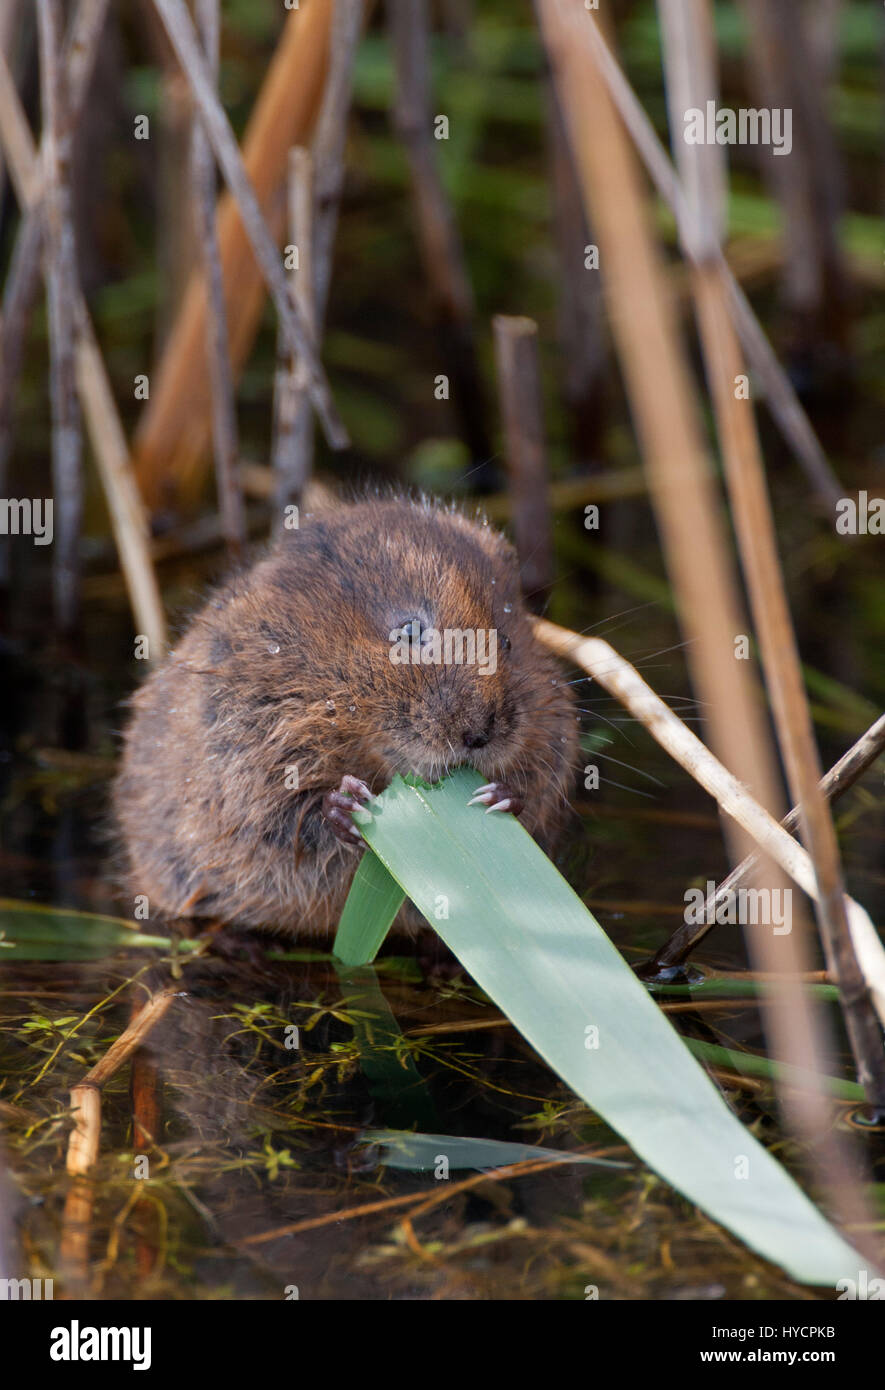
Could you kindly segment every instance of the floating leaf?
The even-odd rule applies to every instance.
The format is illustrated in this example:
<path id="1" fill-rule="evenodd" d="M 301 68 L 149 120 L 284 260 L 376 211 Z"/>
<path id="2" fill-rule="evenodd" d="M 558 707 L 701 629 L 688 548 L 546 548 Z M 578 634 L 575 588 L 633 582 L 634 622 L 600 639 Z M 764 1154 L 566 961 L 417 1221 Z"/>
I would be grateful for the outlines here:
<path id="1" fill-rule="evenodd" d="M 390 1130 L 368 1130 L 360 1134 L 360 1141 L 377 1145 L 383 1150 L 379 1161 L 386 1166 L 409 1171 L 433 1171 L 444 1156 L 450 1169 L 472 1169 L 483 1171 L 533 1160 L 555 1161 L 559 1163 L 592 1165 L 613 1168 L 623 1168 L 631 1166 L 620 1161 L 567 1152 L 524 1144 L 469 1137 Z"/>
<path id="2" fill-rule="evenodd" d="M 47 905 L 0 898 L 0 965 L 10 960 L 94 960 L 109 956 L 120 950 L 155 948 L 169 951 L 173 945 L 171 938 L 142 934 L 133 924 L 124 919 L 57 908 Z M 196 942 L 182 940 L 177 944 L 180 950 L 194 949 Z"/>

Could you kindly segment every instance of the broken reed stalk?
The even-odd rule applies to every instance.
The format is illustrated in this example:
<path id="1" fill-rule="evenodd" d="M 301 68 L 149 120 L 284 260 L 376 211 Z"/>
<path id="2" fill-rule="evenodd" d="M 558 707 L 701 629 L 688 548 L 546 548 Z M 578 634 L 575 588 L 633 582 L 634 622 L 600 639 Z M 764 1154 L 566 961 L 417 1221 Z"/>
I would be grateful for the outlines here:
<path id="1" fill-rule="evenodd" d="M 847 916 L 838 844 L 829 808 L 819 786 L 822 772 L 779 560 L 752 400 L 739 386 L 748 380 L 739 341 L 730 317 L 728 295 L 716 268 L 722 230 L 707 221 L 703 190 L 710 180 L 696 171 L 713 162 L 723 162 L 720 146 L 689 145 L 680 139 L 681 128 L 674 122 L 672 135 L 684 187 L 689 187 L 686 244 L 693 250 L 692 281 L 701 344 L 713 405 L 731 508 L 779 743 L 793 800 L 800 808 L 801 835 L 813 861 L 818 891 L 814 899 L 827 966 L 839 987 L 841 1004 L 860 1081 L 874 1110 L 885 1118 L 885 1054 L 880 1023 L 854 950 Z M 699 54 L 703 35 L 712 34 L 712 13 L 708 0 L 658 0 L 666 28 L 683 39 L 681 45 L 665 44 L 665 64 L 676 109 L 702 108 L 717 96 L 714 64 L 697 61 L 684 65 L 681 54 Z"/>
<path id="2" fill-rule="evenodd" d="M 137 1011 L 124 1031 L 103 1056 L 84 1076 L 81 1085 L 85 1086 L 102 1087 L 139 1047 L 143 1045 L 152 1030 L 163 1017 L 176 997 L 180 997 L 182 992 L 179 987 L 170 987 L 157 992 Z"/>
<path id="3" fill-rule="evenodd" d="M 717 255 L 717 272 L 727 288 L 731 312 L 753 369 L 760 381 L 772 414 L 803 468 L 812 487 L 823 502 L 832 507 L 844 492 L 827 459 L 806 413 L 751 306 L 720 251 Z M 650 121 L 609 48 L 598 26 L 594 24 L 587 28 L 586 42 L 623 121 L 661 198 L 673 213 L 681 236 L 686 230 L 686 204 L 683 189 Z"/>
<path id="4" fill-rule="evenodd" d="M 716 923 L 716 913 L 747 880 L 752 877 L 758 862 L 758 855 L 754 852 L 739 864 L 705 900 L 701 925 L 683 923 L 659 950 L 642 973 L 650 976 L 682 965 L 691 953 L 704 939 Z M 821 793 L 833 803 L 848 791 L 885 750 L 885 715 L 882 715 L 826 774 L 820 784 Z M 793 832 L 799 823 L 799 807 L 793 807 L 781 823 L 785 830 Z"/>
<path id="5" fill-rule="evenodd" d="M 151 395 L 140 419 L 134 441 L 137 476 L 146 503 L 151 509 L 192 502 L 198 495 L 206 471 L 211 409 L 205 349 L 207 307 L 204 276 L 197 272 L 190 276 L 176 319 L 151 382 Z M 243 138 L 243 161 L 275 237 L 284 240 L 285 212 L 283 190 L 289 148 L 307 140 L 321 100 L 331 26 L 332 0 L 302 0 L 298 8 L 289 10 Z M 231 366 L 236 381 L 256 336 L 265 300 L 265 287 L 235 200 L 229 192 L 223 192 L 219 200 L 216 224 L 224 280 Z"/>
<path id="6" fill-rule="evenodd" d="M 638 671 L 603 639 L 586 637 L 558 626 L 543 618 L 534 618 L 534 628 L 539 641 L 563 659 L 574 662 L 620 702 L 668 754 L 702 786 L 726 814 L 742 827 L 749 838 L 813 900 L 818 891 L 813 864 L 807 852 L 764 808 L 667 705 L 642 678 Z M 864 908 L 846 894 L 844 900 L 854 943 L 863 959 L 865 974 L 885 1026 L 885 950 Z M 756 972 L 787 984 L 790 978 L 779 970 Z"/>
<path id="7" fill-rule="evenodd" d="M 452 400 L 459 417 L 463 436 L 477 465 L 472 480 L 486 489 L 491 476 L 491 446 L 485 420 L 486 410 L 473 330 L 473 298 L 460 235 L 451 203 L 440 174 L 433 128 L 429 50 L 429 8 L 426 0 L 389 0 L 387 8 L 395 69 L 394 125 L 404 147 L 409 167 L 421 257 L 438 325 L 443 364 L 452 384 Z"/>
<path id="8" fill-rule="evenodd" d="M 157 660 L 165 651 L 166 630 L 164 613 L 151 558 L 149 528 L 130 462 L 128 447 L 110 383 L 81 292 L 77 286 L 74 298 L 76 321 L 76 365 L 77 383 L 93 451 L 106 497 L 116 544 L 138 632 L 148 638 L 150 659 Z M 0 134 L 20 205 L 25 209 L 40 187 L 38 156 L 9 70 L 0 52 Z M 15 139 L 6 139 L 11 126 L 19 132 Z"/>
<path id="9" fill-rule="evenodd" d="M 182 992 L 176 988 L 168 988 L 155 993 L 134 1016 L 125 1030 L 104 1055 L 71 1091 L 71 1107 L 75 1123 L 69 1139 L 67 1158 L 67 1172 L 75 1176 L 83 1176 L 93 1167 L 99 1153 L 101 1107 L 100 1102 L 100 1089 L 145 1041 L 154 1027 L 164 1016 L 175 997 Z"/>
<path id="10" fill-rule="evenodd" d="M 247 236 L 285 332 L 289 349 L 304 358 L 309 372 L 309 394 L 322 424 L 329 447 L 336 449 L 347 447 L 348 435 L 337 413 L 326 376 L 300 314 L 290 298 L 285 274 L 275 241 L 267 225 L 255 190 L 249 178 L 234 134 L 216 93 L 189 13 L 183 0 L 152 0 L 187 78 L 208 138 L 228 186 L 237 203 Z"/>
<path id="11" fill-rule="evenodd" d="M 71 137 L 66 83 L 61 80 L 59 66 L 59 42 L 61 15 L 59 0 L 37 0 L 37 26 L 40 63 L 41 108 L 44 134 L 45 228 L 50 364 L 50 392 L 52 423 L 52 470 L 55 517 L 54 525 L 53 590 L 55 620 L 61 632 L 70 636 L 77 626 L 80 602 L 80 537 L 83 509 L 82 435 L 74 363 L 75 304 L 77 269 L 70 181 Z"/>
<path id="12" fill-rule="evenodd" d="M 95 1182 L 89 1175 L 99 1155 L 101 1127 L 101 1098 L 99 1090 L 94 1086 L 81 1084 L 71 1089 L 70 1108 L 74 1126 L 69 1137 L 66 1161 L 66 1170 L 71 1180 L 66 1196 L 61 1223 L 61 1236 L 59 1244 L 59 1268 L 64 1284 L 71 1289 L 82 1287 L 88 1276 L 92 1221 L 96 1193 Z"/>
<path id="13" fill-rule="evenodd" d="M 74 1125 L 69 1137 L 66 1161 L 66 1170 L 70 1176 L 85 1176 L 97 1161 L 100 1145 L 101 1113 L 101 1101 L 100 1092 L 96 1085 L 85 1081 L 72 1088 L 70 1095 L 70 1107 Z"/>
<path id="14" fill-rule="evenodd" d="M 73 1180 L 67 1194 L 63 1213 L 59 1260 L 63 1278 L 74 1285 L 85 1282 L 89 1265 L 90 1234 L 95 1197 L 95 1185 L 90 1175 L 99 1157 L 101 1132 L 101 1088 L 142 1044 L 168 1009 L 179 990 L 168 989 L 157 992 L 135 1015 L 126 1029 L 100 1060 L 70 1092 L 70 1110 L 74 1124 L 69 1137 L 65 1170 Z"/>
<path id="15" fill-rule="evenodd" d="M 552 585 L 553 573 L 553 547 L 539 357 L 537 324 L 529 318 L 498 315 L 493 322 L 500 409 L 502 420 L 515 541 L 520 564 L 522 590 L 530 607 L 537 612 L 543 611 Z"/>
<path id="16" fill-rule="evenodd" d="M 765 808 L 777 809 L 782 799 L 775 760 L 749 661 L 737 660 L 736 639 L 745 629 L 718 492 L 700 431 L 693 387 L 665 285 L 632 150 L 605 83 L 594 81 L 594 14 L 559 0 L 536 0 L 585 195 L 599 240 L 601 265 L 614 306 L 611 322 L 649 478 L 649 488 L 683 630 L 689 639 L 687 652 L 693 683 L 705 705 L 711 746 L 728 769 L 733 786 L 748 785 Z M 808 932 L 800 929 L 776 936 L 770 931 L 744 932 L 755 967 L 783 974 L 786 985 L 776 1004 L 763 1000 L 763 1022 L 773 1054 L 812 1075 L 823 1076 L 830 1043 L 826 1017 L 793 981 L 809 968 Z M 790 1127 L 811 1142 L 811 1155 L 846 1220 L 861 1219 L 864 1207 L 837 1145 L 829 1142 L 829 1115 L 823 1087 L 798 1094 L 779 1088 L 779 1100 Z M 782 860 L 773 854 L 764 863 L 766 886 L 783 892 Z M 745 857 L 750 845 L 725 821 L 732 862 Z M 786 838 L 766 809 L 765 824 Z"/>
<path id="17" fill-rule="evenodd" d="M 280 530 L 284 524 L 287 506 L 301 504 L 303 490 L 310 470 L 312 449 L 312 413 L 306 397 L 306 380 L 300 362 L 288 352 L 284 341 L 279 334 L 274 389 L 274 435 L 272 453 L 272 467 L 276 475 L 276 512 L 273 528 Z M 291 292 L 309 328 L 316 338 L 317 330 L 314 296 L 314 266 L 313 243 L 314 206 L 313 160 L 309 150 L 299 145 L 290 151 L 288 183 L 288 213 L 289 253 L 297 255 L 297 263 L 290 271 Z"/>
<path id="18" fill-rule="evenodd" d="M 22 212 L 4 288 L 2 327 L 0 331 L 0 478 L 4 476 L 11 451 L 13 403 L 27 339 L 28 326 L 39 287 L 42 263 L 46 183 L 45 178 L 45 153 L 41 139 L 40 161 L 26 195 L 26 203 L 20 203 Z M 71 140 L 79 123 L 92 72 L 109 0 L 79 0 L 64 42 L 63 57 L 67 104 L 66 119 Z M 17 98 L 14 82 L 4 83 L 0 93 L 0 118 L 4 143 L 9 142 L 14 152 L 10 159 L 20 165 L 29 162 L 32 138 Z"/>
<path id="19" fill-rule="evenodd" d="M 216 181 L 215 166 L 210 147 L 199 117 L 194 111 L 191 141 L 191 164 L 193 179 L 195 221 L 205 275 L 208 308 L 206 348 L 211 386 L 212 430 L 217 489 L 222 525 L 229 553 L 235 558 L 239 556 L 246 541 L 243 501 L 237 471 L 239 449 L 234 391 L 228 351 L 228 336 L 222 272 L 215 227 Z M 217 87 L 219 67 L 220 25 L 218 0 L 197 0 L 195 15 L 208 71 L 213 87 Z"/>
<path id="20" fill-rule="evenodd" d="M 305 304 L 309 304 L 316 341 L 320 341 L 329 295 L 334 247 L 345 174 L 345 151 L 356 55 L 362 34 L 365 7 L 362 0 L 336 0 L 332 24 L 331 51 L 312 151 L 312 163 L 314 178 L 310 248 L 312 266 L 310 282 L 302 280 Z M 290 475 L 280 473 L 277 477 L 275 526 L 283 526 L 286 506 L 300 503 L 302 492 L 312 472 L 314 435 L 313 412 L 300 381 L 292 432 L 292 471 Z"/>

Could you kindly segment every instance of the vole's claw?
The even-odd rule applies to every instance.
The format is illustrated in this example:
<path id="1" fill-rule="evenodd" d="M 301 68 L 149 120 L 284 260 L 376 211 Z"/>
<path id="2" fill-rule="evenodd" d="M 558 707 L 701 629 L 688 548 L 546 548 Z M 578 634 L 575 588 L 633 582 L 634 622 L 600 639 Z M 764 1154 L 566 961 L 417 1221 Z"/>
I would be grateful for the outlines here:
<path id="1" fill-rule="evenodd" d="M 342 777 L 338 789 L 325 793 L 322 804 L 322 813 L 336 837 L 343 843 L 353 848 L 364 848 L 365 842 L 352 820 L 352 813 L 356 806 L 369 806 L 373 800 L 373 795 L 365 782 L 358 778 L 349 774 Z"/>
<path id="2" fill-rule="evenodd" d="M 486 806 L 486 814 L 493 812 L 509 812 L 516 816 L 520 815 L 524 808 L 524 800 L 514 792 L 506 783 L 494 782 L 479 787 L 467 805 L 480 804 Z"/>

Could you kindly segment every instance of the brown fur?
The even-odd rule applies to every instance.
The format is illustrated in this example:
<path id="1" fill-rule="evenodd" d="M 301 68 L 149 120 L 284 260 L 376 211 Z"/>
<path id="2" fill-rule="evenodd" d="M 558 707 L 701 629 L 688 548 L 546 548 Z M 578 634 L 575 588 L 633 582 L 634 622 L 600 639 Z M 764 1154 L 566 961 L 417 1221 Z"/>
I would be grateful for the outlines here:
<path id="1" fill-rule="evenodd" d="M 307 936 L 327 935 L 336 925 L 359 856 L 336 840 L 319 810 L 323 795 L 351 772 L 379 793 L 397 772 L 416 771 L 433 780 L 458 763 L 472 763 L 487 780 L 505 781 L 526 800 L 521 822 L 549 848 L 563 819 L 578 741 L 572 698 L 555 663 L 536 643 L 522 602 L 514 553 L 500 533 L 433 504 L 396 498 L 366 501 L 303 521 L 263 559 L 211 595 L 171 654 L 135 695 L 113 807 L 127 858 L 126 884 L 132 894 L 148 894 L 151 915 L 204 917 Z M 390 631 L 417 614 L 432 628 L 498 629 L 498 671 L 482 677 L 474 666 L 394 666 L 390 658 Z M 467 751 L 464 730 L 485 729 L 495 717 L 488 745 Z M 299 790 L 286 789 L 286 769 L 298 768 Z M 510 650 L 501 650 L 500 633 L 510 639 Z"/>

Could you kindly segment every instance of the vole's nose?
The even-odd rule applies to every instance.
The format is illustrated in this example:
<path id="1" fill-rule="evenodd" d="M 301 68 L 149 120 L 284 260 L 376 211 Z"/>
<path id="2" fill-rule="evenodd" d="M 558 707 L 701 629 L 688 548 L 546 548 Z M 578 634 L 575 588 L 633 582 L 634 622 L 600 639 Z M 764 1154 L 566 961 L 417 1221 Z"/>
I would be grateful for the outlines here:
<path id="1" fill-rule="evenodd" d="M 493 713 L 489 717 L 484 729 L 470 730 L 465 730 L 462 736 L 464 746 L 468 749 L 477 749 L 485 747 L 490 742 L 494 726 L 495 718 Z"/>

